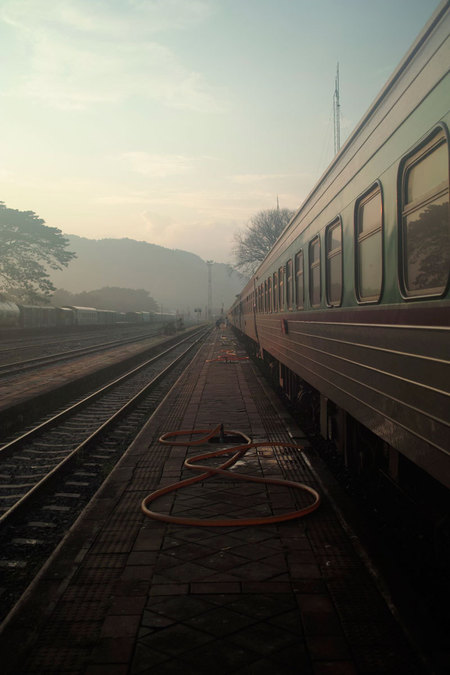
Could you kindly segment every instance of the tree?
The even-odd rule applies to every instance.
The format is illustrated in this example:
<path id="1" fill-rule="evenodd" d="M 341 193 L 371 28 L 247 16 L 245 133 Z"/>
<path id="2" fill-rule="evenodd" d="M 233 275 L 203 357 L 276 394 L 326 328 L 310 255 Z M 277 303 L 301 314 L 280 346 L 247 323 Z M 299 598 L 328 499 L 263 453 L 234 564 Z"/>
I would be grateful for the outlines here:
<path id="1" fill-rule="evenodd" d="M 244 273 L 251 275 L 267 255 L 284 229 L 292 218 L 295 212 L 288 209 L 281 209 L 277 208 L 259 212 L 251 218 L 249 223 L 244 231 L 237 232 L 234 237 L 236 244 L 233 251 L 236 258 L 235 269 L 242 271 Z"/>
<path id="2" fill-rule="evenodd" d="M 59 289 L 53 294 L 52 301 L 52 305 L 57 306 L 71 305 L 78 306 L 87 306 L 94 307 L 98 309 L 107 309 L 117 311 L 144 311 L 157 312 L 159 308 L 156 302 L 145 289 L 133 289 L 117 287 L 103 287 L 103 288 L 90 291 L 85 291 L 78 293 L 71 293 L 63 289 Z"/>
<path id="3" fill-rule="evenodd" d="M 66 250 L 68 243 L 58 228 L 45 226 L 45 221 L 32 211 L 21 211 L 8 208 L 0 201 L 0 286 L 4 291 L 8 291 L 17 301 L 28 302 L 37 302 L 48 301 L 51 293 L 55 289 L 48 276 L 47 269 L 58 270 L 66 266 L 75 257 L 74 253 Z"/>

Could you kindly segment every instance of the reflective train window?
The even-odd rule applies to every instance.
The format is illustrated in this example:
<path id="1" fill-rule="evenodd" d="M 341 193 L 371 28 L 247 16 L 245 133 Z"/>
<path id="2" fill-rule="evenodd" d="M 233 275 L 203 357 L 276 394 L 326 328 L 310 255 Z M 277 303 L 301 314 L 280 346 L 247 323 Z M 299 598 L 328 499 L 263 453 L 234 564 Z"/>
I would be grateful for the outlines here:
<path id="1" fill-rule="evenodd" d="M 284 308 L 284 268 L 280 266 L 278 274 L 279 284 L 279 308 L 281 312 Z"/>
<path id="2" fill-rule="evenodd" d="M 266 314 L 269 310 L 268 309 L 268 283 L 267 278 L 264 282 L 264 311 Z"/>
<path id="3" fill-rule="evenodd" d="M 267 310 L 268 312 L 272 312 L 273 307 L 272 300 L 272 279 L 270 276 L 268 279 L 268 306 Z"/>
<path id="4" fill-rule="evenodd" d="M 356 289 L 358 300 L 363 302 L 379 300 L 381 294 L 383 261 L 382 250 L 382 224 L 383 220 L 382 207 L 382 197 L 380 188 L 377 186 L 357 202 L 356 211 Z"/>
<path id="5" fill-rule="evenodd" d="M 311 306 L 316 307 L 320 306 L 321 297 L 320 260 L 320 241 L 319 237 L 317 237 L 311 241 L 309 245 L 309 289 Z"/>
<path id="6" fill-rule="evenodd" d="M 403 163 L 401 181 L 402 190 L 401 201 L 401 244 L 403 268 L 403 289 L 407 296 L 428 295 L 440 295 L 445 291 L 448 280 L 450 260 L 449 207 L 449 161 L 447 140 L 442 130 Z"/>
<path id="7" fill-rule="evenodd" d="M 330 306 L 338 306 L 341 304 L 342 292 L 342 226 L 340 218 L 326 228 L 326 273 L 327 301 Z"/>
<path id="8" fill-rule="evenodd" d="M 286 299 L 287 309 L 291 310 L 293 306 L 293 263 L 292 259 L 289 259 L 286 265 Z"/>
<path id="9" fill-rule="evenodd" d="M 303 251 L 301 250 L 296 254 L 295 259 L 295 281 L 296 303 L 296 307 L 301 310 L 304 306 L 304 290 Z"/>
<path id="10" fill-rule="evenodd" d="M 274 312 L 278 311 L 278 272 L 274 272 L 273 277 L 273 310 Z"/>

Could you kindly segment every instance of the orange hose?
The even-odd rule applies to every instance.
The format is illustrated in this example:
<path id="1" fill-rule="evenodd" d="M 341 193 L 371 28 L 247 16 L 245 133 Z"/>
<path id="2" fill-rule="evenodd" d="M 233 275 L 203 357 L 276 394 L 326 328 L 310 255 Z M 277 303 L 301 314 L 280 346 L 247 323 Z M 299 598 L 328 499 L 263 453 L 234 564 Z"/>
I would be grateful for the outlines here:
<path id="1" fill-rule="evenodd" d="M 279 447 L 294 448 L 302 450 L 302 446 L 296 444 L 280 442 L 258 442 L 252 443 L 246 435 L 238 431 L 224 431 L 222 425 L 218 425 L 214 430 L 199 429 L 195 430 L 168 432 L 162 435 L 159 439 L 161 443 L 177 446 L 196 446 L 206 442 L 219 433 L 224 436 L 238 434 L 249 442 L 234 447 L 218 450 L 195 456 L 185 460 L 184 466 L 197 471 L 203 471 L 200 475 L 174 483 L 153 492 L 142 501 L 141 508 L 144 514 L 153 519 L 165 522 L 185 525 L 222 527 L 237 526 L 250 526 L 277 523 L 302 517 L 317 509 L 320 503 L 320 496 L 318 492 L 310 487 L 301 483 L 282 479 L 265 478 L 237 473 L 232 473 L 226 470 L 237 462 L 250 448 L 265 447 Z M 314 497 L 314 501 L 307 507 L 281 515 L 240 519 L 201 519 L 167 515 L 149 509 L 148 505 L 160 497 L 169 493 L 207 479 L 215 475 L 219 475 L 225 478 L 274 485 L 280 485 L 309 492 Z M 212 467 L 196 463 L 202 460 L 223 456 L 222 455 L 233 453 L 229 459 L 218 467 Z M 204 434 L 200 439 L 189 441 L 169 441 L 168 438 Z"/>

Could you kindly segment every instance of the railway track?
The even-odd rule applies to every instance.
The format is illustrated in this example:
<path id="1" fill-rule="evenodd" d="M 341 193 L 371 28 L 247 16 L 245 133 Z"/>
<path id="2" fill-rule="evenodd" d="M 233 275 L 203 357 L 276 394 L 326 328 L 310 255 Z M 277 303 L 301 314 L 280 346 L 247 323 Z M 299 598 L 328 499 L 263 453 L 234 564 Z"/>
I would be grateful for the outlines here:
<path id="1" fill-rule="evenodd" d="M 82 347 L 77 346 L 76 348 L 54 353 L 51 349 L 52 345 L 48 345 L 44 349 L 51 352 L 45 354 L 12 362 L 0 364 L 0 378 L 14 376 L 28 370 L 31 370 L 38 367 L 68 360 L 99 352 L 116 347 L 119 347 L 153 338 L 160 334 L 161 330 L 156 328 L 152 331 L 148 331 L 143 335 L 135 335 L 131 337 L 119 338 L 115 340 L 111 340 Z M 0 357 L 5 353 L 17 354 L 19 349 L 28 350 L 33 349 L 42 352 L 43 347 L 37 345 L 33 347 L 27 346 L 16 348 L 1 350 Z M 58 348 L 59 343 L 52 343 Z"/>
<path id="2" fill-rule="evenodd" d="M 208 331 L 202 330 L 186 338 L 110 383 L 4 445 L 0 449 L 0 588 L 4 591 L 0 596 L 0 619 L 5 616 L 108 474 L 145 421 L 191 359 L 191 354 L 205 337 Z"/>

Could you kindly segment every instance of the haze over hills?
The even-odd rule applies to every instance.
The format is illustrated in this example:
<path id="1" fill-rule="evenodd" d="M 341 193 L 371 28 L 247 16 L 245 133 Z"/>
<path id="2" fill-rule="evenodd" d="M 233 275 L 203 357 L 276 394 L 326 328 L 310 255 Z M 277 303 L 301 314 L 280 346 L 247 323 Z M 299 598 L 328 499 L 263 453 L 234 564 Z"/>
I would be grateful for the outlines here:
<path id="1" fill-rule="evenodd" d="M 160 246 L 127 238 L 94 240 L 73 235 L 65 235 L 69 241 L 69 249 L 78 255 L 63 271 L 50 271 L 51 280 L 58 289 L 62 288 L 73 293 L 92 290 L 108 286 L 147 290 L 164 311 L 193 312 L 194 308 L 199 307 L 204 311 L 208 301 L 208 269 L 205 261 L 195 254 L 184 251 L 168 249 Z M 215 313 L 223 307 L 226 311 L 244 285 L 246 279 L 231 269 L 229 265 L 215 262 L 212 266 L 212 306 Z"/>

